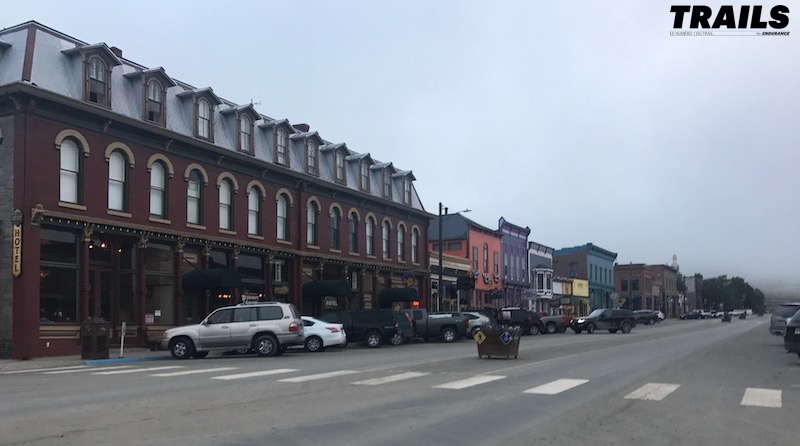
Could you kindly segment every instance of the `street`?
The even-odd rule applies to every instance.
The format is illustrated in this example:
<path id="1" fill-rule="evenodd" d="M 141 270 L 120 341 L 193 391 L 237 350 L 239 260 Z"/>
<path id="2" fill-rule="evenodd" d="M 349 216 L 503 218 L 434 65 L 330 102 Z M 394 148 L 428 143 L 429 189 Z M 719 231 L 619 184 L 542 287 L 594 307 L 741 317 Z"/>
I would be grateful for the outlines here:
<path id="1" fill-rule="evenodd" d="M 796 407 L 800 407 L 800 359 L 784 352 L 781 339 L 768 333 L 768 316 L 722 323 L 718 319 L 685 321 L 671 320 L 652 326 L 637 326 L 631 333 L 557 334 L 522 337 L 518 359 L 479 359 L 473 340 L 461 340 L 452 344 L 419 342 L 370 350 L 358 344 L 314 354 L 299 351 L 272 358 L 214 355 L 202 360 L 163 360 L 103 366 L 75 366 L 15 373 L 0 372 L 0 445 L 102 444 L 159 445 L 199 444 L 234 445 L 294 445 L 321 444 L 374 445 L 453 444 L 568 445 L 638 443 L 652 445 L 712 445 L 793 444 L 798 436 Z"/>

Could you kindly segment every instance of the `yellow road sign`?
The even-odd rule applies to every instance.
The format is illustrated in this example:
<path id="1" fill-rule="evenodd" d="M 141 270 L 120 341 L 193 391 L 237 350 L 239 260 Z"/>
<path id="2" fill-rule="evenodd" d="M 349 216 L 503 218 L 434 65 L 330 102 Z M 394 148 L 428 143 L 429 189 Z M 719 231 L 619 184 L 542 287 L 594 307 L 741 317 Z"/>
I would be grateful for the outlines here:
<path id="1" fill-rule="evenodd" d="M 486 337 L 486 336 L 482 331 L 478 331 L 474 336 L 475 341 L 479 344 L 481 344 L 485 341 Z"/>

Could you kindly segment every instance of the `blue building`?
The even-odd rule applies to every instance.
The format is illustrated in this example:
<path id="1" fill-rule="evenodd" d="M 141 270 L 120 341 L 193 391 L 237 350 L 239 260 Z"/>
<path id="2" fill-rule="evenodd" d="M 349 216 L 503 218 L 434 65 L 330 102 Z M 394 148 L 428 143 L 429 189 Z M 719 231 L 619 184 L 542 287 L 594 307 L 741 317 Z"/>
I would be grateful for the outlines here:
<path id="1" fill-rule="evenodd" d="M 612 308 L 617 305 L 610 296 L 614 291 L 614 265 L 617 254 L 590 243 L 584 245 L 559 249 L 553 253 L 555 276 L 585 279 L 589 281 L 589 292 L 590 308 Z"/>
<path id="2" fill-rule="evenodd" d="M 501 250 L 503 261 L 504 305 L 509 306 L 522 306 L 525 293 L 530 287 L 530 281 L 528 263 L 528 253 L 527 240 L 530 233 L 530 228 L 517 226 L 500 217 L 498 225 L 498 229 L 501 234 Z M 529 303 L 525 301 L 525 309 Z"/>

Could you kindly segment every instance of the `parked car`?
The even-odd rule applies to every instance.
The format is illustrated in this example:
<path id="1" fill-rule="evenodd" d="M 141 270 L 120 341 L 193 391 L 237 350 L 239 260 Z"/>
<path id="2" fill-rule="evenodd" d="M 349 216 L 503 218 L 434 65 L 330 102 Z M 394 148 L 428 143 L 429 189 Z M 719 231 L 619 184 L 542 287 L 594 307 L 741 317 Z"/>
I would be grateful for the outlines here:
<path id="1" fill-rule="evenodd" d="M 415 337 L 421 338 L 427 340 L 438 338 L 446 342 L 452 342 L 466 336 L 469 319 L 465 315 L 455 312 L 449 313 L 443 312 L 429 313 L 424 309 L 416 308 L 402 311 L 409 314 L 414 323 Z"/>
<path id="2" fill-rule="evenodd" d="M 476 312 L 468 312 L 464 311 L 466 312 L 462 312 L 468 319 L 467 332 L 469 336 L 474 337 L 477 332 L 481 330 L 485 326 L 491 324 L 491 320 L 486 315 Z"/>
<path id="3" fill-rule="evenodd" d="M 499 313 L 498 320 L 498 324 L 521 327 L 520 328 L 524 334 L 535 335 L 543 331 L 545 327 L 544 326 L 539 315 L 535 312 L 514 307 L 503 308 Z"/>
<path id="4" fill-rule="evenodd" d="M 414 335 L 414 323 L 409 314 L 401 311 L 396 311 L 393 313 L 398 324 L 398 332 L 390 340 L 391 345 L 398 345 L 410 342 Z"/>
<path id="5" fill-rule="evenodd" d="M 301 316 L 304 327 L 304 335 L 305 339 L 304 344 L 305 349 L 311 352 L 318 352 L 323 351 L 329 347 L 343 347 L 347 345 L 346 333 L 343 324 L 331 323 L 308 316 Z"/>
<path id="6" fill-rule="evenodd" d="M 543 316 L 539 313 L 543 328 L 541 331 L 542 334 L 562 333 L 566 332 L 571 320 L 571 316 L 563 315 L 559 315 Z"/>
<path id="7" fill-rule="evenodd" d="M 262 356 L 274 356 L 282 354 L 289 346 L 304 345 L 304 326 L 298 311 L 293 304 L 280 302 L 261 302 L 256 304 L 221 307 L 212 312 L 198 324 L 183 326 L 167 329 L 159 341 L 159 348 L 168 349 L 174 359 L 205 358 L 211 351 L 252 350 Z"/>
<path id="8" fill-rule="evenodd" d="M 577 335 L 584 331 L 588 333 L 592 333 L 597 329 L 607 330 L 611 333 L 615 333 L 620 330 L 623 333 L 629 333 L 636 325 L 636 320 L 634 315 L 630 310 L 618 309 L 596 309 L 587 316 L 573 318 L 571 327 Z"/>
<path id="9" fill-rule="evenodd" d="M 784 336 L 786 331 L 787 319 L 793 316 L 800 308 L 800 302 L 793 302 L 789 303 L 785 303 L 778 306 L 773 312 L 771 317 L 769 329 L 770 333 L 780 336 Z"/>
<path id="10" fill-rule="evenodd" d="M 795 353 L 800 357 L 800 308 L 795 314 L 786 320 L 784 339 L 784 345 L 787 351 Z"/>
<path id="11" fill-rule="evenodd" d="M 665 318 L 665 314 L 659 310 L 655 310 L 654 312 L 657 316 L 658 318 L 658 322 L 660 322 L 664 320 Z"/>
<path id="12" fill-rule="evenodd" d="M 486 307 L 482 308 L 468 308 L 463 311 L 465 312 L 478 313 L 483 315 L 487 317 L 493 324 L 497 322 L 498 316 L 498 309 L 491 307 Z"/>
<path id="13" fill-rule="evenodd" d="M 637 324 L 653 325 L 660 321 L 657 314 L 652 310 L 634 310 L 633 313 L 636 320 Z"/>
<path id="14" fill-rule="evenodd" d="M 398 323 L 392 310 L 342 310 L 330 312 L 323 315 L 318 319 L 328 322 L 343 324 L 348 342 L 362 342 L 371 348 L 377 348 L 389 341 L 398 333 Z"/>
<path id="15" fill-rule="evenodd" d="M 681 316 L 680 315 L 680 319 L 686 320 L 695 319 L 704 319 L 703 315 L 701 310 L 693 310 L 689 313 L 687 313 Z"/>

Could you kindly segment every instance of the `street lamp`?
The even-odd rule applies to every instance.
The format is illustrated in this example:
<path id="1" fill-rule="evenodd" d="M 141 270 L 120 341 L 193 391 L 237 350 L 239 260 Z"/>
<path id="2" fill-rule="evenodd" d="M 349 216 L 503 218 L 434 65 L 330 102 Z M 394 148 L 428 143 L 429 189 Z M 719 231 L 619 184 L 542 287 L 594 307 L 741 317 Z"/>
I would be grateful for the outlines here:
<path id="1" fill-rule="evenodd" d="M 438 224 L 438 268 L 439 266 L 438 274 L 437 297 L 437 311 L 441 311 L 441 307 L 443 288 L 443 237 L 443 232 L 442 228 L 443 224 L 443 208 L 445 216 L 447 213 L 447 208 L 439 201 Z M 469 208 L 461 211 L 456 212 L 456 214 L 461 213 L 466 213 L 471 211 Z M 458 307 L 458 296 L 456 297 L 457 303 L 457 309 Z"/>

